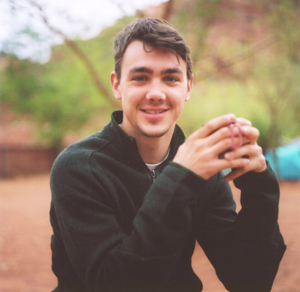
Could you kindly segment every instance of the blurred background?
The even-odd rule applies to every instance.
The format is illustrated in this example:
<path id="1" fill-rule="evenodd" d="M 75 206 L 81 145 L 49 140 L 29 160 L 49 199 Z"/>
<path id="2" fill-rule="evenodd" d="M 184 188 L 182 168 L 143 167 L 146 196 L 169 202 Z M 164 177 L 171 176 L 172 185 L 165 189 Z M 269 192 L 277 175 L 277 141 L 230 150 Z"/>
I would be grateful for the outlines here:
<path id="1" fill-rule="evenodd" d="M 71 143 L 102 129 L 109 121 L 111 112 L 120 108 L 120 103 L 115 100 L 110 88 L 110 74 L 114 67 L 112 46 L 114 37 L 127 23 L 138 17 L 148 16 L 166 19 L 182 33 L 192 52 L 194 79 L 194 88 L 191 98 L 178 122 L 187 136 L 210 119 L 229 112 L 249 119 L 261 132 L 259 143 L 280 180 L 281 194 L 280 224 L 288 247 L 272 291 L 299 292 L 300 282 L 296 269 L 300 267 L 300 214 L 297 209 L 300 198 L 300 35 L 300 0 L 294 0 L 127 0 L 51 0 L 1 0 L 0 7 L 0 291 L 49 291 L 55 287 L 55 279 L 51 272 L 50 236 L 51 232 L 48 216 L 50 200 L 49 175 L 52 163 L 59 152 Z M 204 291 L 226 291 L 217 279 L 203 252 L 197 247 L 194 258 L 194 267 L 204 283 Z M 239 192 L 232 186 L 235 196 L 239 201 Z"/>

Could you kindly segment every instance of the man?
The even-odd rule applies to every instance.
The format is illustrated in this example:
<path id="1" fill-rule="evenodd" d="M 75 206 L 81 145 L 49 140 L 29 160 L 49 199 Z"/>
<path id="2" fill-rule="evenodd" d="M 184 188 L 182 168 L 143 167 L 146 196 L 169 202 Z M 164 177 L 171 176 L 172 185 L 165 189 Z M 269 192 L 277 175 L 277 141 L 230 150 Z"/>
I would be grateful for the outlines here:
<path id="1" fill-rule="evenodd" d="M 210 121 L 186 140 L 176 121 L 191 93 L 193 78 L 189 50 L 180 34 L 165 21 L 145 17 L 130 24 L 115 38 L 115 70 L 111 75 L 111 85 L 116 98 L 121 100 L 123 111 L 114 112 L 110 123 L 102 130 L 70 146 L 60 154 L 53 167 L 51 178 L 52 201 L 50 214 L 54 233 L 52 237 L 53 270 L 58 279 L 58 287 L 53 291 L 114 291 L 135 292 L 153 291 L 192 292 L 202 290 L 202 283 L 192 270 L 191 261 L 196 239 L 202 247 L 227 290 L 234 292 L 250 292 L 270 291 L 285 247 L 277 222 L 279 195 L 279 188 L 276 178 L 264 159 L 261 149 L 257 144 L 258 132 L 247 120 L 228 114 Z M 244 146 L 226 153 L 224 159 L 219 158 L 220 154 L 232 146 L 231 131 L 227 126 L 232 123 L 240 123 Z M 228 182 L 233 179 L 237 187 L 241 189 L 242 210 L 236 215 L 235 205 Z M 229 168 L 234 170 L 223 178 L 222 171 Z M 238 129 L 234 127 L 235 142 L 238 142 Z"/>

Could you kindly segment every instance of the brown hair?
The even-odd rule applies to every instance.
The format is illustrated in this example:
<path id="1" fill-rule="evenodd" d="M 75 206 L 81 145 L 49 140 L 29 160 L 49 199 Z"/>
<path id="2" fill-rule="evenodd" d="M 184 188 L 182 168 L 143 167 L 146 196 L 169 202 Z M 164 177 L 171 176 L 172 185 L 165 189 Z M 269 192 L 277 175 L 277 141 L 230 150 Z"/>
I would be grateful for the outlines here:
<path id="1" fill-rule="evenodd" d="M 173 52 L 178 56 L 178 55 L 186 62 L 187 68 L 187 78 L 190 79 L 192 75 L 192 62 L 190 56 L 190 50 L 183 38 L 176 29 L 175 29 L 166 21 L 160 19 L 150 18 L 145 18 L 139 19 L 125 26 L 121 32 L 115 37 L 114 46 L 115 56 L 114 54 L 115 62 L 115 70 L 118 80 L 121 80 L 121 65 L 124 54 L 128 45 L 135 40 L 143 41 L 145 49 L 145 45 L 152 47 L 162 47 Z"/>

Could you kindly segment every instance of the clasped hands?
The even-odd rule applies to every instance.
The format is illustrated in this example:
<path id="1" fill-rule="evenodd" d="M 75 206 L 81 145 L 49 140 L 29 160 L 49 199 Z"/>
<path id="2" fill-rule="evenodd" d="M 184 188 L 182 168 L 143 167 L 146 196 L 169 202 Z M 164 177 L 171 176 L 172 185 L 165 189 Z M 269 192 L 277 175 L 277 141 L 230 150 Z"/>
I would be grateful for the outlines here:
<path id="1" fill-rule="evenodd" d="M 251 122 L 243 118 L 237 118 L 232 114 L 227 114 L 209 121 L 205 125 L 195 132 L 180 146 L 176 155 L 173 161 L 189 169 L 201 177 L 206 180 L 222 170 L 231 168 L 233 170 L 224 177 L 227 182 L 235 179 L 249 171 L 260 172 L 266 170 L 266 162 L 262 152 L 262 148 L 256 143 L 259 136 L 259 130 L 253 127 Z M 232 150 L 232 143 L 239 144 L 240 140 L 239 134 L 242 134 L 242 146 Z M 241 127 L 227 127 L 233 123 L 239 123 Z M 226 152 L 223 160 L 219 157 L 222 152 Z"/>

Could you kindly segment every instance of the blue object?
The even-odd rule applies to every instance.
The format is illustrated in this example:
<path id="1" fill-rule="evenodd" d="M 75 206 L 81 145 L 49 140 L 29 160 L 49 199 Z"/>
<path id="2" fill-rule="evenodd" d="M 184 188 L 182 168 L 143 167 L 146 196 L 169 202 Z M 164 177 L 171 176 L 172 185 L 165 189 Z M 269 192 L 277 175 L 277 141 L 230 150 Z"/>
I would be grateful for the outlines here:
<path id="1" fill-rule="evenodd" d="M 289 144 L 289 145 L 278 147 L 275 151 L 277 159 L 278 165 L 277 169 L 275 167 L 274 156 L 271 150 L 267 150 L 265 157 L 269 162 L 271 167 L 274 171 L 279 179 L 284 180 L 289 180 L 293 181 L 300 180 L 300 147 L 296 144 Z M 278 170 L 279 174 L 275 171 Z"/>

